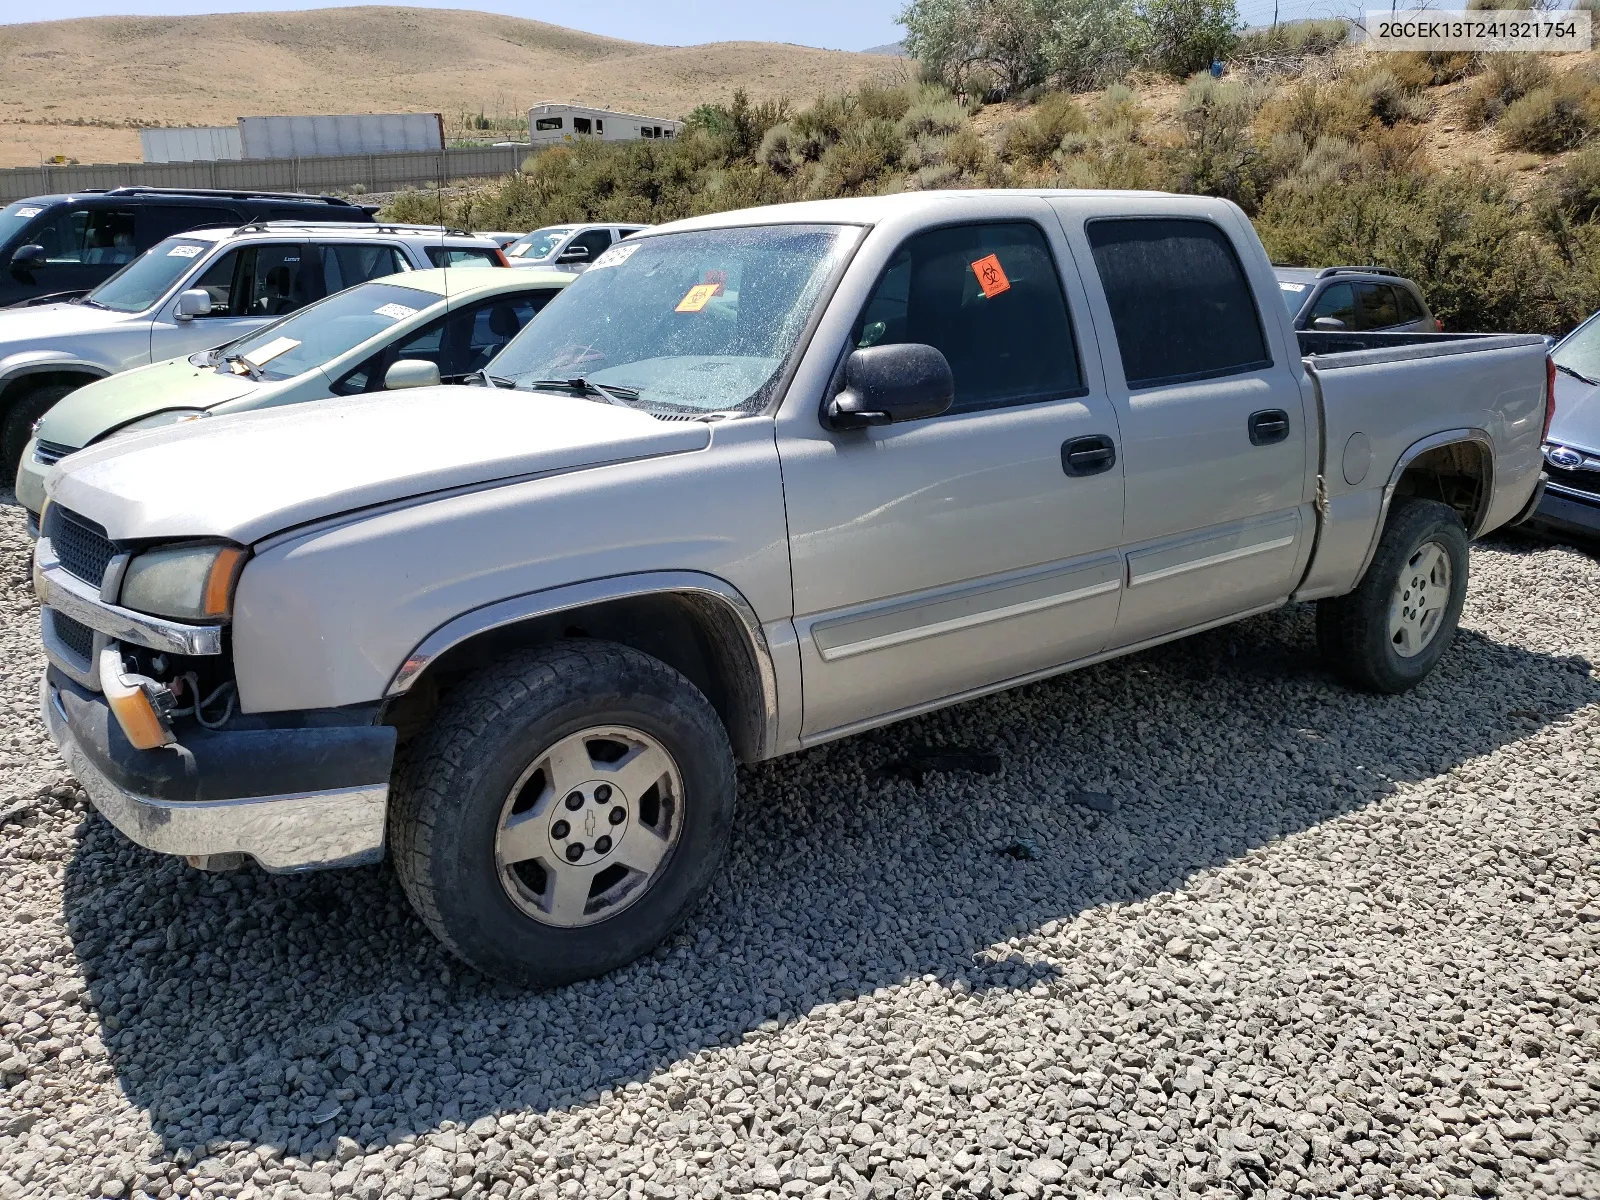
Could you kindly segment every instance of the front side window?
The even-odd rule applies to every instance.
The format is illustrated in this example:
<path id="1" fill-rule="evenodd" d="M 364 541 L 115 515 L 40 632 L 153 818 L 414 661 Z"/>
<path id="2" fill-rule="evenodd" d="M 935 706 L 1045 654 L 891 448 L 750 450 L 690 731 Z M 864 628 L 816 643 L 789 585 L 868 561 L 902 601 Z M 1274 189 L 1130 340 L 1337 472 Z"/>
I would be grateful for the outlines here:
<path id="1" fill-rule="evenodd" d="M 1354 289 L 1350 283 L 1336 283 L 1325 289 L 1317 299 L 1308 316 L 1308 328 L 1319 318 L 1330 318 L 1340 321 L 1345 330 L 1357 330 L 1358 322 Z"/>
<path id="2" fill-rule="evenodd" d="M 559 117 L 547 117 L 536 119 L 535 126 L 536 131 L 544 131 L 559 130 L 563 128 L 563 118 Z"/>
<path id="3" fill-rule="evenodd" d="M 630 240 L 607 251 L 490 363 L 490 372 L 531 390 L 553 390 L 546 381 L 582 380 L 609 388 L 612 400 L 670 412 L 757 412 L 766 406 L 815 308 L 824 285 L 853 241 L 851 226 L 787 225 L 693 231 Z"/>
<path id="4" fill-rule="evenodd" d="M 282 316 L 301 308 L 313 298 L 313 273 L 306 261 L 305 247 L 297 244 L 268 244 L 252 248 L 249 277 L 242 282 L 243 311 L 235 315 L 262 316 Z"/>
<path id="5" fill-rule="evenodd" d="M 59 214 L 29 233 L 33 240 L 44 248 L 48 263 L 55 264 L 122 266 L 131 263 L 136 256 L 135 217 L 132 211 L 64 208 Z"/>
<path id="6" fill-rule="evenodd" d="M 1272 365 L 1254 299 L 1236 252 L 1221 229 L 1205 220 L 1160 218 L 1092 219 L 1085 228 L 1110 312 L 1128 388 L 1133 389 L 1204 379 L 1261 369 Z"/>
<path id="7" fill-rule="evenodd" d="M 167 239 L 144 253 L 90 292 L 86 299 L 92 305 L 126 313 L 144 312 L 157 303 L 212 247 L 212 243 L 179 237 Z M 232 253 L 224 257 L 229 259 L 229 278 L 232 270 Z M 226 303 L 226 290 L 221 298 Z"/>
<path id="8" fill-rule="evenodd" d="M 851 344 L 857 348 L 904 343 L 923 343 L 941 350 L 950 365 L 955 383 L 954 412 L 1083 395 L 1083 379 L 1065 298 L 1044 234 L 1030 223 L 959 226 L 912 236 L 894 256 L 854 327 Z"/>
<path id="9" fill-rule="evenodd" d="M 587 261 L 593 261 L 612 244 L 611 232 L 606 229 L 597 229 L 583 232 L 573 239 L 563 252 L 564 254 L 574 249 L 584 249 L 587 253 Z"/>
<path id="10" fill-rule="evenodd" d="M 219 371 L 236 369 L 230 364 L 237 356 L 266 379 L 282 380 L 318 368 L 439 302 L 437 295 L 394 284 L 378 282 L 361 284 L 320 301 L 229 344 L 215 356 Z"/>

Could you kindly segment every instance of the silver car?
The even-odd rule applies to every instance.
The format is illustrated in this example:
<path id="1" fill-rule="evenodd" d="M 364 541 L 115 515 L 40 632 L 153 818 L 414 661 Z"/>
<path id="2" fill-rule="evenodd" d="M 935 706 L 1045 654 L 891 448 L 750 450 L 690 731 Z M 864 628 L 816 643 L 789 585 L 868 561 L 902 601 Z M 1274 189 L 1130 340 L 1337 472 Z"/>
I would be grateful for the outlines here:
<path id="1" fill-rule="evenodd" d="M 643 224 L 598 223 L 545 227 L 524 235 L 505 247 L 506 258 L 514 266 L 556 267 L 577 272 L 582 271 L 615 243 L 651 227 Z"/>
<path id="2" fill-rule="evenodd" d="M 79 300 L 0 310 L 0 485 L 11 485 L 34 423 L 70 391 L 117 372 L 228 343 L 309 303 L 360 282 L 403 271 L 463 265 L 501 266 L 505 261 L 492 241 L 425 226 L 274 222 L 190 231 L 159 242 Z"/>
<path id="3" fill-rule="evenodd" d="M 1294 320 L 1295 330 L 1404 333 L 1411 332 L 1442 332 L 1444 325 L 1433 316 L 1418 285 L 1391 269 L 1373 266 L 1336 266 L 1318 269 L 1274 265 L 1283 302 Z"/>

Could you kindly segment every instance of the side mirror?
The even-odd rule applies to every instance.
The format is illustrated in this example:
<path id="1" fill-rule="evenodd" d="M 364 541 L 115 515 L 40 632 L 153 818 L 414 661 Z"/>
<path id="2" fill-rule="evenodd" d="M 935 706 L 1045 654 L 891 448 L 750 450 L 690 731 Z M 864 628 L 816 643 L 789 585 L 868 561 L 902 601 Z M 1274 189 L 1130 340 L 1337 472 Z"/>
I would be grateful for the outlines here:
<path id="1" fill-rule="evenodd" d="M 569 247 L 561 252 L 557 259 L 557 263 L 578 262 L 584 262 L 590 259 L 590 252 L 587 246 L 578 245 Z"/>
<path id="2" fill-rule="evenodd" d="M 197 317 L 209 315 L 212 311 L 213 301 L 209 292 L 204 289 L 195 288 L 181 292 L 177 300 L 175 315 L 176 319 L 183 321 L 191 320 Z"/>
<path id="3" fill-rule="evenodd" d="M 857 429 L 936 416 L 948 410 L 955 399 L 953 375 L 944 354 L 933 346 L 912 343 L 870 347 L 853 351 L 845 363 L 845 387 L 827 404 L 826 425 L 835 430 Z"/>
<path id="4" fill-rule="evenodd" d="M 1317 317 L 1312 324 L 1313 329 L 1325 331 L 1340 331 L 1346 328 L 1345 323 L 1336 317 Z"/>
<path id="5" fill-rule="evenodd" d="M 47 266 L 47 256 L 43 246 L 36 244 L 28 244 L 20 247 L 13 253 L 10 265 L 14 272 L 27 273 Z"/>
<path id="6" fill-rule="evenodd" d="M 1542 337 L 1547 354 L 1553 351 L 1555 347 L 1558 343 L 1559 339 L 1553 335 L 1545 334 Z"/>
<path id="7" fill-rule="evenodd" d="M 440 385 L 441 375 L 438 365 L 430 361 L 417 359 L 402 359 L 393 363 L 387 370 L 384 377 L 384 390 L 395 390 Z"/>

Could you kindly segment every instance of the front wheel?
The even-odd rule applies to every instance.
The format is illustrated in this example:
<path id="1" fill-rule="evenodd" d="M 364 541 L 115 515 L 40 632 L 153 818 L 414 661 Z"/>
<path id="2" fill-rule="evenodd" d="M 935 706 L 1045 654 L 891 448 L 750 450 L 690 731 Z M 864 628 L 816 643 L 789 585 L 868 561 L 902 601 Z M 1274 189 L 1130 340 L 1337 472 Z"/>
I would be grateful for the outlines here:
<path id="1" fill-rule="evenodd" d="M 398 878 L 420 916 L 453 952 L 484 973 L 521 984 L 554 985 L 602 974 L 648 952 L 679 924 L 706 890 L 730 837 L 735 793 L 733 757 L 723 726 L 704 695 L 668 665 L 626 646 L 577 640 L 526 653 L 474 677 L 453 691 L 401 770 L 389 821 Z"/>
<path id="2" fill-rule="evenodd" d="M 1317 602 L 1317 638 L 1322 655 L 1332 669 L 1353 686 L 1380 693 L 1399 693 L 1415 686 L 1432 671 L 1454 637 L 1466 595 L 1469 555 L 1467 536 L 1458 514 L 1444 503 L 1412 497 L 1396 499 L 1368 571 L 1353 593 Z"/>
<path id="3" fill-rule="evenodd" d="M 58 402 L 79 385 L 58 383 L 39 386 L 15 398 L 0 418 L 0 487 L 14 487 L 19 471 L 21 457 L 32 436 L 32 426 Z"/>

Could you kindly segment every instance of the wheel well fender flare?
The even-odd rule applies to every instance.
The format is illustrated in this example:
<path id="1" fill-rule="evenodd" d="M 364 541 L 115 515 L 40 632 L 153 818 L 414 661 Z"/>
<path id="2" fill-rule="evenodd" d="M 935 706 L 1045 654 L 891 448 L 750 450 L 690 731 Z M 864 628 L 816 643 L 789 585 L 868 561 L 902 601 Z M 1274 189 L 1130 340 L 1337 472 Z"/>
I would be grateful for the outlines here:
<path id="1" fill-rule="evenodd" d="M 514 596 L 467 611 L 437 627 L 416 645 L 393 675 L 384 695 L 387 701 L 399 700 L 448 656 L 462 652 L 474 641 L 524 626 L 631 601 L 672 600 L 685 603 L 705 619 L 719 658 L 735 660 L 729 665 L 737 676 L 726 704 L 718 706 L 737 754 L 743 761 L 756 761 L 776 755 L 778 732 L 778 679 L 772 654 L 757 613 L 737 588 L 721 578 L 697 571 L 656 571 L 598 579 Z"/>
<path id="2" fill-rule="evenodd" d="M 1469 445 L 1478 453 L 1482 467 L 1482 481 L 1477 502 L 1469 520 L 1465 522 L 1469 539 L 1476 537 L 1487 516 L 1494 489 L 1494 442 L 1488 431 L 1474 427 L 1463 427 L 1439 432 L 1417 440 L 1401 454 L 1384 485 L 1378 517 L 1367 551 L 1356 577 L 1357 584 L 1364 577 L 1372 562 L 1382 535 L 1394 497 L 1407 471 L 1426 455 L 1446 448 Z"/>

